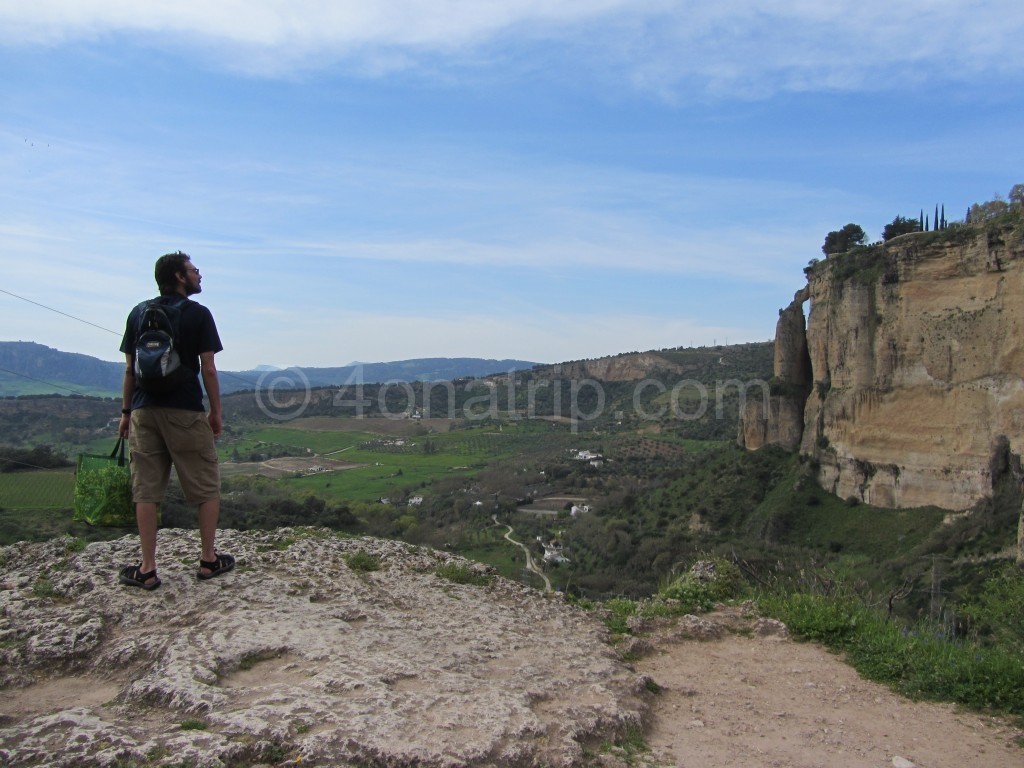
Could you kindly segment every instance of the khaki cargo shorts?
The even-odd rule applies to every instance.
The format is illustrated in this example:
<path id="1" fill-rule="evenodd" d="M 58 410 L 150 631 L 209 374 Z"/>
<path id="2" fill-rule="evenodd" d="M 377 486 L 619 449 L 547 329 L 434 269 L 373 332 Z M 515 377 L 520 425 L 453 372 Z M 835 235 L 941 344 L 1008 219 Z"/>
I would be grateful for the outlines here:
<path id="1" fill-rule="evenodd" d="M 187 503 L 194 505 L 220 498 L 219 468 L 214 437 L 205 412 L 161 407 L 145 407 L 132 411 L 129 438 L 131 458 L 133 501 L 159 503 L 164 499 L 173 463 Z"/>

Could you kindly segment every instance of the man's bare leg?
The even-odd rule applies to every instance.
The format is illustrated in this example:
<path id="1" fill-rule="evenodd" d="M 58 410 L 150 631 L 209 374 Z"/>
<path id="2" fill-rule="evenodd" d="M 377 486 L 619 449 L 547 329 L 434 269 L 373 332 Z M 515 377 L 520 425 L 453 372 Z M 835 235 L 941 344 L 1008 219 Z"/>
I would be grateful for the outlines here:
<path id="1" fill-rule="evenodd" d="M 201 503 L 198 508 L 198 518 L 201 543 L 201 561 L 212 562 L 216 560 L 215 542 L 216 532 L 219 516 L 219 498 Z M 211 573 L 211 569 L 201 567 L 202 572 Z"/>
<path id="2" fill-rule="evenodd" d="M 140 572 L 147 573 L 156 571 L 157 521 L 157 503 L 139 502 L 136 506 L 136 518 L 140 537 L 141 557 Z M 153 579 L 147 579 L 147 583 L 152 583 Z"/>

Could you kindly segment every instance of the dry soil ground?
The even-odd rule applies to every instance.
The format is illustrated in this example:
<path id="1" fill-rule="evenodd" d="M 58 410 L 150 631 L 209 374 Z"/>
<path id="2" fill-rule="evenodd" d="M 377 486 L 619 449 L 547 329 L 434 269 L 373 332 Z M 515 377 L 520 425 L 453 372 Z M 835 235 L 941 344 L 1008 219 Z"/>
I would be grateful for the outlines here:
<path id="1" fill-rule="evenodd" d="M 1021 768 L 1024 764 L 1024 733 L 1007 720 L 961 711 L 951 705 L 911 701 L 861 677 L 835 655 L 820 646 L 777 636 L 761 636 L 728 632 L 712 640 L 653 641 L 654 648 L 635 665 L 662 687 L 646 737 L 651 765 L 719 768 L 776 766 L 790 768 L 864 768 L 869 767 L 922 768 Z"/>

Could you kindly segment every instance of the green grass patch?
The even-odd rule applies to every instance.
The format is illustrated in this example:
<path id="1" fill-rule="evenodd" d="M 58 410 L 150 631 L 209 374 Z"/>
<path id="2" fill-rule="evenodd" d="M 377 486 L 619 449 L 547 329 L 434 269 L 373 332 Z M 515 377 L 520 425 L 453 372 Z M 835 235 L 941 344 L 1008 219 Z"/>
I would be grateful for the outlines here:
<path id="1" fill-rule="evenodd" d="M 640 757 L 651 750 L 644 739 L 641 727 L 636 724 L 629 724 L 622 735 L 613 741 L 607 741 L 601 744 L 599 751 L 605 754 L 613 754 L 622 758 L 627 765 L 635 765 Z"/>
<path id="2" fill-rule="evenodd" d="M 382 564 L 379 558 L 366 552 L 364 549 L 359 549 L 354 552 L 347 554 L 343 558 L 350 569 L 360 572 L 373 572 L 381 569 Z"/>
<path id="3" fill-rule="evenodd" d="M 486 586 L 492 583 L 495 577 L 491 574 L 478 572 L 466 564 L 450 562 L 441 565 L 434 571 L 437 576 L 448 581 L 458 584 L 481 586 Z"/>
<path id="4" fill-rule="evenodd" d="M 533 431 L 511 429 L 507 432 L 486 431 L 482 429 L 398 437 L 365 432 L 306 430 L 283 427 L 266 427 L 248 433 L 240 440 L 223 445 L 220 449 L 223 460 L 236 456 L 246 461 L 253 454 L 277 455 L 283 452 L 295 456 L 323 456 L 359 465 L 355 468 L 287 477 L 280 480 L 296 492 L 311 493 L 333 502 L 359 501 L 370 502 L 397 495 L 404 489 L 421 487 L 437 479 L 454 475 L 468 476 L 480 471 L 489 460 L 514 455 L 526 445 L 544 439 Z"/>
<path id="5" fill-rule="evenodd" d="M 254 451 L 259 452 L 262 446 L 282 446 L 294 448 L 298 452 L 303 452 L 307 449 L 317 454 L 330 454 L 352 448 L 377 437 L 369 432 L 330 431 L 309 430 L 270 426 L 246 432 L 241 440 L 235 443 L 227 442 L 222 448 L 230 453 L 237 446 L 241 454 Z M 340 454 L 337 458 L 343 458 L 346 454 Z"/>
<path id="6" fill-rule="evenodd" d="M 289 536 L 277 540 L 265 545 L 261 545 L 260 549 L 263 551 L 284 551 L 290 548 L 297 540 L 295 536 Z"/>
<path id="7" fill-rule="evenodd" d="M 0 474 L 0 509 L 38 509 L 71 507 L 74 494 L 75 473 L 73 468 L 66 469 L 40 470 L 5 473 Z"/>
<path id="8" fill-rule="evenodd" d="M 41 576 L 34 581 L 32 588 L 32 592 L 33 596 L 43 599 L 50 599 L 60 596 L 55 588 L 53 582 L 48 578 Z"/>
<path id="9" fill-rule="evenodd" d="M 787 459 L 779 476 L 750 516 L 748 525 L 750 533 L 759 534 L 770 544 L 796 547 L 829 555 L 833 561 L 848 557 L 854 566 L 859 558 L 867 557 L 871 563 L 907 557 L 923 544 L 942 523 L 947 511 L 934 507 L 906 509 L 891 509 L 862 504 L 853 505 L 823 490 L 807 474 L 807 468 L 794 456 Z"/>
<path id="10" fill-rule="evenodd" d="M 970 637 L 950 638 L 946 630 L 924 620 L 907 626 L 887 619 L 856 598 L 841 591 L 830 596 L 807 593 L 762 595 L 758 602 L 762 611 L 783 621 L 797 638 L 818 641 L 843 654 L 848 662 L 861 674 L 911 698 L 954 702 L 978 710 L 1024 715 L 1024 660 L 1012 645 L 985 646 Z"/>
<path id="11" fill-rule="evenodd" d="M 716 603 L 736 599 L 746 593 L 747 587 L 742 574 L 737 566 L 724 558 L 720 557 L 709 560 L 702 560 L 700 570 L 706 576 L 702 577 L 695 574 L 692 569 L 677 576 L 670 577 L 660 584 L 657 594 L 653 597 L 646 611 L 648 615 L 662 606 L 671 608 L 673 612 L 678 614 L 707 612 L 711 610 Z"/>
<path id="12" fill-rule="evenodd" d="M 735 599 L 747 593 L 747 587 L 738 568 L 723 558 L 718 558 L 713 561 L 717 576 L 714 580 L 705 580 L 697 577 L 688 571 L 680 575 L 667 578 L 652 597 L 638 600 L 622 597 L 612 598 L 603 603 L 605 624 L 613 635 L 633 634 L 628 622 L 633 616 L 648 617 L 666 617 L 709 612 L 717 602 Z"/>
<path id="13" fill-rule="evenodd" d="M 638 605 L 636 601 L 626 598 L 612 598 L 604 603 L 605 612 L 605 624 L 614 635 L 632 634 L 627 621 L 638 613 Z"/>
<path id="14" fill-rule="evenodd" d="M 978 641 L 986 646 L 1006 648 L 1024 659 L 1024 572 L 1017 566 L 1008 564 L 995 572 L 985 581 L 980 594 L 972 602 L 965 606 L 962 612 Z"/>
<path id="15" fill-rule="evenodd" d="M 341 471 L 319 473 L 281 480 L 290 488 L 298 492 L 312 493 L 319 497 L 333 502 L 354 501 L 370 502 L 395 495 L 405 489 L 419 487 L 435 479 L 454 475 L 469 476 L 483 467 L 454 469 L 450 457 L 435 457 L 423 458 L 412 456 L 378 456 L 365 461 L 365 466 Z M 360 461 L 359 457 L 350 457 L 346 460 Z"/>
<path id="16" fill-rule="evenodd" d="M 496 540 L 490 543 L 478 544 L 473 546 L 456 548 L 457 554 L 470 560 L 487 564 L 494 568 L 501 575 L 510 579 L 517 579 L 524 566 L 524 558 L 520 549 L 512 546 L 504 539 Z"/>
<path id="17" fill-rule="evenodd" d="M 73 382 L 67 382 L 55 377 L 48 377 L 47 381 L 34 381 L 21 376 L 0 372 L 0 397 L 17 397 L 55 394 L 66 395 L 71 394 L 103 398 L 120 397 L 120 392 L 100 387 Z"/>

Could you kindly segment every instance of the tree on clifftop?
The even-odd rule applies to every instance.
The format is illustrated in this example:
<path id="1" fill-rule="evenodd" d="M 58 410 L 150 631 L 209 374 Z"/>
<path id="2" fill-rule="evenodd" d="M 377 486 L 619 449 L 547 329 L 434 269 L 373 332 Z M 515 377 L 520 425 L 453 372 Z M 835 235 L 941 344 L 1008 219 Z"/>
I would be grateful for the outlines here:
<path id="1" fill-rule="evenodd" d="M 904 234 L 920 231 L 923 229 L 922 224 L 916 219 L 909 219 L 902 216 L 897 216 L 890 224 L 886 224 L 883 230 L 883 241 L 887 241 Z"/>
<path id="2" fill-rule="evenodd" d="M 976 225 L 1000 216 L 1015 207 L 1024 205 L 1024 184 L 1016 184 L 1011 189 L 1009 195 L 1009 202 L 1004 201 L 1001 196 L 997 194 L 995 199 L 981 204 L 975 203 L 968 210 L 967 223 Z"/>
<path id="3" fill-rule="evenodd" d="M 829 232 L 826 237 L 822 249 L 823 253 L 827 256 L 831 254 L 844 253 L 857 245 L 863 244 L 867 237 L 863 229 L 858 225 L 851 223 L 844 226 L 841 230 Z"/>

